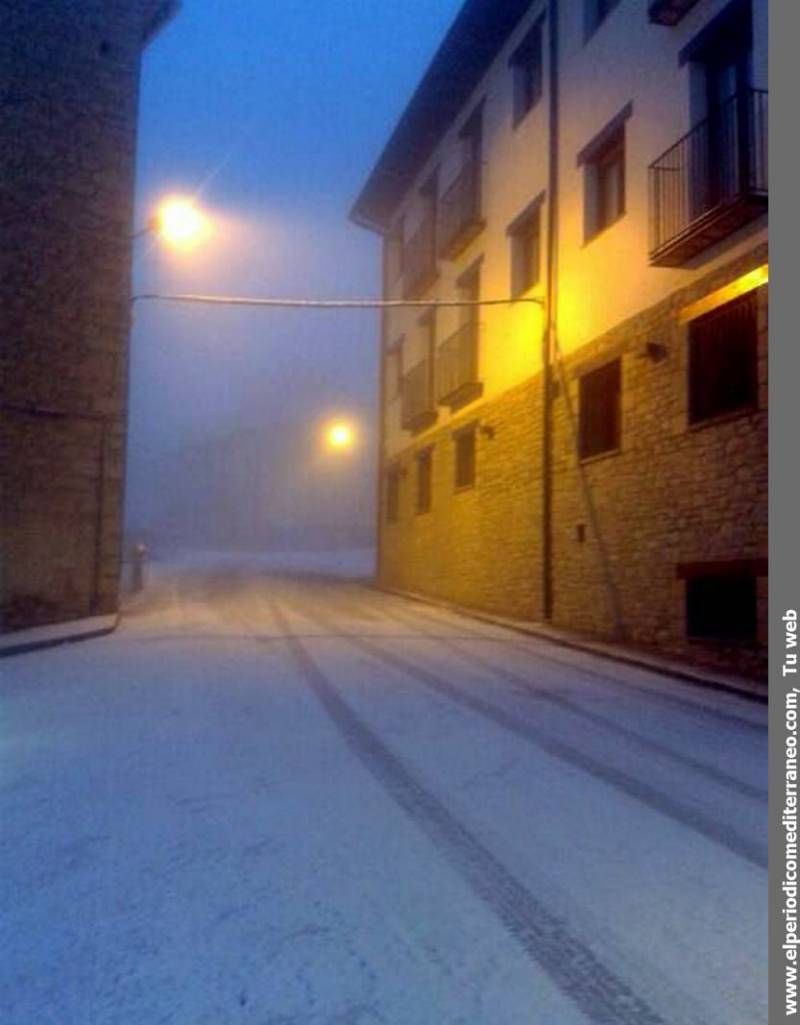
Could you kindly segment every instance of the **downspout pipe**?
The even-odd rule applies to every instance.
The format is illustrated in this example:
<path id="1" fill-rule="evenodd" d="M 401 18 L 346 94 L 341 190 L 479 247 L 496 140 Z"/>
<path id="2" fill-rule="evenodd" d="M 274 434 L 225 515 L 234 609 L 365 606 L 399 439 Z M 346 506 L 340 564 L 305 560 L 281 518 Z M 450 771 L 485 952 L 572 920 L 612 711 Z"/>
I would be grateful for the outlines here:
<path id="1" fill-rule="evenodd" d="M 377 467 L 375 522 L 376 557 L 375 574 L 376 579 L 380 584 L 383 573 L 384 507 L 386 414 L 386 368 L 389 321 L 389 310 L 383 307 L 381 314 L 378 403 L 378 442 L 376 458 Z M 382 232 L 379 236 L 381 247 L 381 294 L 386 299 L 388 292 L 389 269 L 388 264 L 388 235 Z"/>
<path id="2" fill-rule="evenodd" d="M 544 317 L 545 321 L 542 337 L 543 420 L 542 429 L 542 609 L 545 621 L 553 618 L 553 525 L 552 521 L 553 491 L 553 356 L 555 349 L 557 326 L 559 164 L 560 133 L 559 116 L 559 13 L 558 0 L 550 0 L 548 21 L 549 117 L 548 199 L 547 208 L 547 269 Z"/>

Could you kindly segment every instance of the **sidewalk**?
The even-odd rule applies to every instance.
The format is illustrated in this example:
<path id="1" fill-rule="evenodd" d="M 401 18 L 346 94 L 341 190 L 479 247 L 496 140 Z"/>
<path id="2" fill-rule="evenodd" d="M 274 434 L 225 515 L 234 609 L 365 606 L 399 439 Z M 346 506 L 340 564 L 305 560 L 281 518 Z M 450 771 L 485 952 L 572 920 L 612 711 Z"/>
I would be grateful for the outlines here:
<path id="1" fill-rule="evenodd" d="M 695 665 L 676 659 L 668 658 L 647 650 L 607 641 L 533 621 L 519 620 L 465 607 L 416 593 L 375 585 L 376 589 L 424 604 L 442 608 L 466 617 L 509 629 L 559 646 L 589 653 L 604 658 L 710 688 L 739 694 L 763 703 L 768 701 L 768 683 L 738 675 Z"/>

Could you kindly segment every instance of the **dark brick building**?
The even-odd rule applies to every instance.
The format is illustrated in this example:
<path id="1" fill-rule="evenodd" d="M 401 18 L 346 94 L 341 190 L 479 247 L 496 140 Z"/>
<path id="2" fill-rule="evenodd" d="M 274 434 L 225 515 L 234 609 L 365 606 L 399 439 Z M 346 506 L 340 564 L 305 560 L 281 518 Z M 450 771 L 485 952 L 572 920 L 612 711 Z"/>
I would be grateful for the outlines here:
<path id="1" fill-rule="evenodd" d="M 121 546 L 130 300 L 130 270 L 137 104 L 142 49 L 178 8 L 174 0 L 4 0 L 0 4 L 0 222 L 4 239 L 0 279 L 0 400 L 2 408 L 0 613 L 3 633 L 78 620 L 99 628 L 113 624 L 118 604 Z"/>

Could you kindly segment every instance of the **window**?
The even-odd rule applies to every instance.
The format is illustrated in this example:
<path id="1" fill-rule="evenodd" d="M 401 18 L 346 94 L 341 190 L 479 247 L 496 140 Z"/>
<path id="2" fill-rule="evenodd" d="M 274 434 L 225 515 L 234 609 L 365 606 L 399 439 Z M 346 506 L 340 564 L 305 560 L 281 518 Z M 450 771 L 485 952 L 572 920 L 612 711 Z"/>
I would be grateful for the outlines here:
<path id="1" fill-rule="evenodd" d="M 585 38 L 588 39 L 618 4 L 620 0 L 584 0 L 584 10 Z"/>
<path id="2" fill-rule="evenodd" d="M 473 486 L 475 482 L 476 444 L 476 431 L 474 426 L 460 431 L 454 436 L 455 446 L 455 490 L 465 489 Z"/>
<path id="3" fill-rule="evenodd" d="M 689 326 L 689 422 L 693 424 L 740 411 L 755 408 L 757 404 L 757 290 L 754 290 L 692 321 Z"/>
<path id="4" fill-rule="evenodd" d="M 588 458 L 620 448 L 620 423 L 621 363 L 618 359 L 581 376 L 579 386 L 579 453 L 581 458 Z"/>
<path id="5" fill-rule="evenodd" d="M 543 80 L 542 49 L 542 24 L 540 20 L 509 59 L 513 78 L 513 118 L 515 127 L 536 104 L 542 96 Z"/>
<path id="6" fill-rule="evenodd" d="M 385 398 L 387 403 L 399 398 L 401 392 L 402 370 L 402 351 L 404 338 L 401 338 L 387 349 L 385 367 L 386 380 L 385 384 L 386 392 Z"/>
<path id="7" fill-rule="evenodd" d="M 625 157 L 624 132 L 621 131 L 597 157 L 594 162 L 596 181 L 595 232 L 602 231 L 623 215 L 625 208 Z"/>
<path id="8" fill-rule="evenodd" d="M 585 241 L 589 240 L 619 219 L 625 213 L 626 191 L 625 158 L 626 144 L 625 137 L 626 123 L 633 110 L 633 103 L 628 103 L 578 155 L 577 164 L 584 167 L 585 199 L 585 222 L 584 231 Z"/>
<path id="9" fill-rule="evenodd" d="M 686 629 L 688 638 L 715 640 L 751 640 L 757 637 L 757 613 L 756 574 L 751 570 L 746 569 L 727 571 L 721 566 L 721 571 L 680 574 L 686 576 Z"/>
<path id="10" fill-rule="evenodd" d="M 511 243 L 511 290 L 514 297 L 520 296 L 538 283 L 540 276 L 541 248 L 541 198 L 537 198 L 531 206 L 512 223 L 508 230 Z"/>
<path id="11" fill-rule="evenodd" d="M 386 244 L 387 248 L 386 255 L 386 278 L 389 283 L 393 283 L 403 276 L 404 270 L 403 266 L 405 242 L 405 219 L 401 216 L 388 234 Z"/>
<path id="12" fill-rule="evenodd" d="M 400 476 L 400 469 L 397 465 L 389 469 L 387 473 L 386 484 L 386 519 L 388 523 L 396 523 L 399 518 Z"/>
<path id="13" fill-rule="evenodd" d="M 417 483 L 416 510 L 419 515 L 429 512 L 432 506 L 432 478 L 433 456 L 432 448 L 428 448 L 417 454 Z"/>

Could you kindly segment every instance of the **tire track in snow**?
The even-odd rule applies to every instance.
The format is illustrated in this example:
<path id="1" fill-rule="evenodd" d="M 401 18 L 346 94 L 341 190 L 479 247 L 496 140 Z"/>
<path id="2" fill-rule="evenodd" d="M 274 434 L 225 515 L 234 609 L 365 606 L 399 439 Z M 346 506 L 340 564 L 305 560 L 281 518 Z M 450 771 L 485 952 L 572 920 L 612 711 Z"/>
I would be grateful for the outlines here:
<path id="1" fill-rule="evenodd" d="M 491 659 L 463 649 L 464 640 L 435 634 L 423 627 L 418 627 L 426 639 L 437 642 L 467 663 L 478 666 L 512 685 L 512 693 L 531 701 L 543 701 L 564 709 L 570 714 L 591 722 L 641 748 L 649 754 L 655 752 L 665 758 L 708 778 L 717 784 L 742 796 L 763 802 L 767 800 L 768 792 L 764 789 L 735 777 L 703 761 L 669 747 L 650 737 L 615 722 L 602 714 L 590 711 L 577 702 L 543 686 L 523 675 L 498 664 Z M 387 617 L 406 626 L 414 623 L 414 613 L 408 616 L 395 610 L 382 612 Z"/>
<path id="2" fill-rule="evenodd" d="M 616 789 L 660 814 L 701 835 L 755 866 L 767 870 L 767 853 L 765 846 L 710 818 L 703 813 L 667 795 L 643 781 L 597 759 L 583 751 L 549 735 L 528 721 L 521 721 L 504 709 L 460 689 L 439 674 L 389 650 L 373 640 L 338 631 L 335 637 L 422 684 L 431 690 L 467 708 L 540 749 L 550 756 L 584 772 Z M 305 600 L 300 612 L 334 632 L 335 624 L 327 615 L 314 608 L 311 600 Z"/>
<path id="3" fill-rule="evenodd" d="M 288 621 L 276 601 L 270 601 L 270 610 L 285 635 L 286 645 L 305 681 L 354 754 L 395 801 L 423 831 L 438 850 L 535 963 L 542 968 L 558 988 L 594 1025 L 667 1025 L 666 1021 L 595 955 L 593 951 L 501 864 L 495 856 L 469 831 L 355 712 L 329 681 L 308 649 L 293 633 Z"/>
<path id="4" fill-rule="evenodd" d="M 681 697 L 676 693 L 671 693 L 632 681 L 621 680 L 593 669 L 542 652 L 534 643 L 489 633 L 459 623 L 458 628 L 478 640 L 504 645 L 524 653 L 529 657 L 570 669 L 583 675 L 597 679 L 618 690 L 641 693 L 652 700 L 676 709 L 686 714 L 709 720 L 717 720 L 738 728 L 761 733 L 767 733 L 767 725 Z M 442 626 L 454 624 L 431 612 L 415 609 L 414 615 Z M 411 601 L 380 590 L 374 592 L 388 603 L 392 601 Z M 679 686 L 690 687 L 687 683 L 679 682 Z M 555 646 L 555 642 L 542 641 L 549 644 Z M 507 631 L 511 628 L 495 627 Z M 634 667 L 626 666 L 629 671 Z M 423 602 L 414 602 L 417 606 Z"/>

